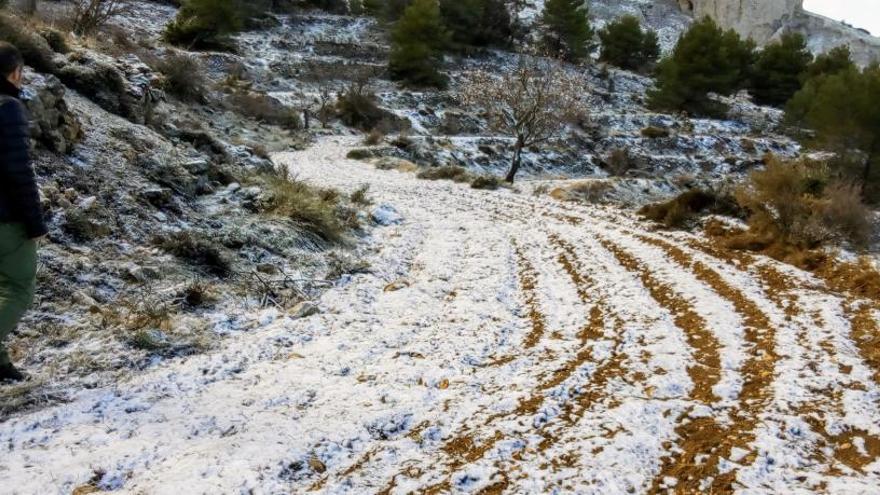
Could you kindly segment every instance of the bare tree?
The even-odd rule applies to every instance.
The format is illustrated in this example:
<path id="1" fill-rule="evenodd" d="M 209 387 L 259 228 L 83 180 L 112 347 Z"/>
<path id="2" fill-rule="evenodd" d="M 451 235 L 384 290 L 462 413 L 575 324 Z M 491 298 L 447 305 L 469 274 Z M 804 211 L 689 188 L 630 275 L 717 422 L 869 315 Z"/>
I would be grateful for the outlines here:
<path id="1" fill-rule="evenodd" d="M 93 33 L 100 28 L 114 16 L 124 13 L 130 6 L 127 0 L 73 0 L 73 14 L 74 12 L 73 28 L 76 33 L 82 35 L 87 35 Z"/>
<path id="2" fill-rule="evenodd" d="M 536 61 L 523 59 L 517 68 L 499 77 L 485 71 L 477 71 L 470 76 L 460 96 L 462 103 L 484 109 L 493 128 L 515 138 L 512 162 L 506 178 L 507 182 L 513 183 L 522 161 L 522 152 L 526 148 L 549 141 L 562 133 L 567 124 L 586 117 L 587 111 L 585 84 L 583 80 L 567 72 L 560 65 L 547 61 Z"/>

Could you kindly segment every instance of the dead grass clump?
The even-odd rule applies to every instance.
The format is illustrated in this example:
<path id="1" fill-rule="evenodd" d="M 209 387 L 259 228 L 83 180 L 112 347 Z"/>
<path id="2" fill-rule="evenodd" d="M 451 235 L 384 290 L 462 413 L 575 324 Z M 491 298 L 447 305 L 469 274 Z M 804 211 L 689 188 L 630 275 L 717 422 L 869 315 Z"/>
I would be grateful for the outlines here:
<path id="1" fill-rule="evenodd" d="M 574 201 L 590 203 L 599 203 L 605 200 L 608 193 L 613 190 L 613 184 L 606 180 L 584 180 L 576 183 L 552 195 L 557 199 L 568 201 Z"/>
<path id="2" fill-rule="evenodd" d="M 265 212 L 289 218 L 300 224 L 310 232 L 329 242 L 341 242 L 349 228 L 356 226 L 356 215 L 346 209 L 341 203 L 341 196 L 339 192 L 331 189 L 320 189 L 281 174 L 260 176 L 258 180 L 267 188 L 267 196 L 263 203 L 263 208 Z"/>
<path id="3" fill-rule="evenodd" d="M 370 187 L 369 184 L 364 184 L 350 194 L 350 201 L 354 204 L 361 206 L 370 206 L 372 203 L 368 195 Z"/>
<path id="4" fill-rule="evenodd" d="M 417 174 L 417 178 L 428 180 L 449 180 L 461 183 L 473 181 L 473 176 L 463 167 L 452 165 L 448 165 L 446 166 L 434 167 L 426 169 Z"/>
<path id="5" fill-rule="evenodd" d="M 156 240 L 156 244 L 169 253 L 185 261 L 209 274 L 222 278 L 228 278 L 232 272 L 232 264 L 218 248 L 216 243 L 201 235 L 191 232 L 181 231 Z"/>
<path id="6" fill-rule="evenodd" d="M 739 216 L 741 212 L 733 198 L 729 196 L 711 191 L 697 190 L 690 190 L 667 202 L 648 205 L 640 209 L 638 213 L 646 218 L 662 224 L 669 228 L 685 228 L 691 226 L 701 214 L 708 213 L 723 214 L 733 216 Z"/>
<path id="7" fill-rule="evenodd" d="M 869 211 L 861 201 L 858 188 L 844 183 L 833 182 L 826 165 L 805 161 L 785 162 L 772 157 L 764 170 L 752 173 L 747 183 L 736 192 L 736 198 L 739 204 L 750 212 L 749 220 L 750 234 L 753 238 L 765 240 L 802 250 L 814 249 L 827 244 L 849 243 L 856 247 L 864 247 L 869 240 L 872 232 L 872 224 Z"/>

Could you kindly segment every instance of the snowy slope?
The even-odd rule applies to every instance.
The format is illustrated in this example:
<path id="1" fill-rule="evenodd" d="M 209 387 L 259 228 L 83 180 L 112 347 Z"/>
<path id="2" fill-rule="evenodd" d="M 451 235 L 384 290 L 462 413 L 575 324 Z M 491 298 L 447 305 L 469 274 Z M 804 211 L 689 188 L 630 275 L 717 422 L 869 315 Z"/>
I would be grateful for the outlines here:
<path id="1" fill-rule="evenodd" d="M 194 357 L 147 371 L 116 387 L 83 392 L 69 403 L 0 424 L 0 477 L 4 493 L 27 494 L 67 493 L 84 485 L 124 493 L 451 493 L 643 493 L 671 487 L 682 493 L 880 493 L 880 370 L 870 370 L 850 336 L 853 306 L 802 273 L 762 259 L 718 259 L 700 238 L 655 233 L 611 209 L 571 206 L 525 194 L 477 191 L 453 183 L 420 181 L 409 175 L 342 158 L 356 141 L 330 137 L 309 150 L 276 156 L 302 179 L 347 190 L 370 183 L 374 200 L 399 212 L 403 222 L 378 228 L 367 246 L 373 273 L 350 276 L 322 298 L 320 314 L 301 321 L 267 310 L 259 327 L 230 339 L 214 354 Z"/>

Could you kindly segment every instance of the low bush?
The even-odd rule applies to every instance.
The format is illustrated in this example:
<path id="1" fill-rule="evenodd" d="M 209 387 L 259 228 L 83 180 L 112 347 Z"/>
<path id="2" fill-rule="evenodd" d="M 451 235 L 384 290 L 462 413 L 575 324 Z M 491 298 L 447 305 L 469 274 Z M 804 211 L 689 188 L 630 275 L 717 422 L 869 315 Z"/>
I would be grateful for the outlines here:
<path id="1" fill-rule="evenodd" d="M 235 51 L 234 43 L 229 36 L 243 29 L 247 16 L 246 3 L 235 0 L 188 0 L 183 5 L 174 21 L 166 26 L 163 37 L 168 43 L 190 49 L 199 49 L 229 51 Z"/>
<path id="2" fill-rule="evenodd" d="M 650 126 L 642 129 L 641 134 L 644 137 L 651 139 L 655 139 L 666 138 L 670 136 L 670 130 L 667 128 L 663 128 L 654 126 Z"/>
<path id="3" fill-rule="evenodd" d="M 628 150 L 624 148 L 618 148 L 613 150 L 612 150 L 606 158 L 603 164 L 610 175 L 615 176 L 622 176 L 627 174 L 631 170 L 636 168 L 635 160 Z"/>
<path id="4" fill-rule="evenodd" d="M 198 102 L 204 101 L 207 83 L 203 68 L 198 60 L 194 57 L 182 54 L 171 54 L 157 61 L 153 68 L 163 74 L 162 88 L 167 92 L 183 100 Z"/>
<path id="5" fill-rule="evenodd" d="M 787 162 L 773 158 L 764 170 L 753 172 L 746 184 L 735 193 L 738 203 L 749 211 L 749 235 L 753 250 L 762 250 L 774 245 L 790 246 L 802 250 L 814 249 L 823 245 L 848 242 L 857 247 L 866 245 L 872 233 L 872 223 L 869 209 L 862 202 L 858 187 L 851 184 L 834 181 L 825 164 L 812 162 L 806 160 Z"/>
<path id="6" fill-rule="evenodd" d="M 302 129 L 303 125 L 299 112 L 292 108 L 284 106 L 280 101 L 264 93 L 240 93 L 229 96 L 229 102 L 232 109 L 240 114 L 272 125 L 276 125 L 290 129 Z"/>
<path id="7" fill-rule="evenodd" d="M 471 186 L 473 189 L 486 190 L 496 190 L 500 188 L 504 183 L 500 178 L 493 176 L 478 176 L 471 182 Z"/>
<path id="8" fill-rule="evenodd" d="M 648 205 L 639 210 L 639 214 L 646 218 L 662 224 L 670 228 L 684 228 L 690 226 L 701 214 L 708 213 L 732 216 L 741 216 L 742 212 L 732 196 L 711 191 L 699 190 L 687 191 L 667 202 Z"/>
<path id="9" fill-rule="evenodd" d="M 379 128 L 374 128 L 365 136 L 364 140 L 364 144 L 368 146 L 375 146 L 379 144 L 384 140 L 385 136 L 383 132 Z"/>
<path id="10" fill-rule="evenodd" d="M 449 180 L 461 183 L 470 182 L 473 180 L 473 176 L 464 168 L 459 166 L 449 165 L 447 166 L 433 167 L 424 170 L 417 174 L 417 178 L 428 180 Z"/>
<path id="11" fill-rule="evenodd" d="M 37 34 L 18 17 L 3 13 L 0 17 L 0 41 L 6 41 L 16 46 L 22 54 L 26 64 L 41 72 L 53 72 L 56 66 L 53 60 L 54 52 L 49 43 L 42 37 Z"/>
<path id="12" fill-rule="evenodd" d="M 202 235 L 189 232 L 181 231 L 162 238 L 156 238 L 155 243 L 165 251 L 185 261 L 211 275 L 221 278 L 228 278 L 232 272 L 231 262 L 226 257 L 218 248 L 216 243 Z"/>
<path id="13" fill-rule="evenodd" d="M 353 149 L 347 153 L 346 158 L 353 160 L 366 160 L 371 158 L 375 155 L 371 150 L 363 149 Z"/>
<path id="14" fill-rule="evenodd" d="M 364 88 L 356 85 L 351 85 L 346 91 L 341 93 L 338 98 L 335 105 L 337 115 L 345 125 L 369 132 L 376 128 L 381 122 L 387 118 L 389 113 L 379 108 L 375 96 Z"/>

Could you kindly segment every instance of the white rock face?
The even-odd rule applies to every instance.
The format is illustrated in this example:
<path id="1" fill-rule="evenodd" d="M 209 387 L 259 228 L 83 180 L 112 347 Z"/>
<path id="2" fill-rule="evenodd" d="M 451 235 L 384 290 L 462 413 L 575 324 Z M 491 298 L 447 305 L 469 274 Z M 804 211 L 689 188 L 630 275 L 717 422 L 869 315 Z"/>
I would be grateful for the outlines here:
<path id="1" fill-rule="evenodd" d="M 707 16 L 711 17 L 723 28 L 735 30 L 743 36 L 751 38 L 761 45 L 777 38 L 787 32 L 800 32 L 807 38 L 810 49 L 816 53 L 821 53 L 845 44 L 850 46 L 855 60 L 861 65 L 866 65 L 875 60 L 880 60 L 880 38 L 873 37 L 868 33 L 825 17 L 805 11 L 803 7 L 803 0 L 677 0 L 681 9 L 699 19 Z"/>

